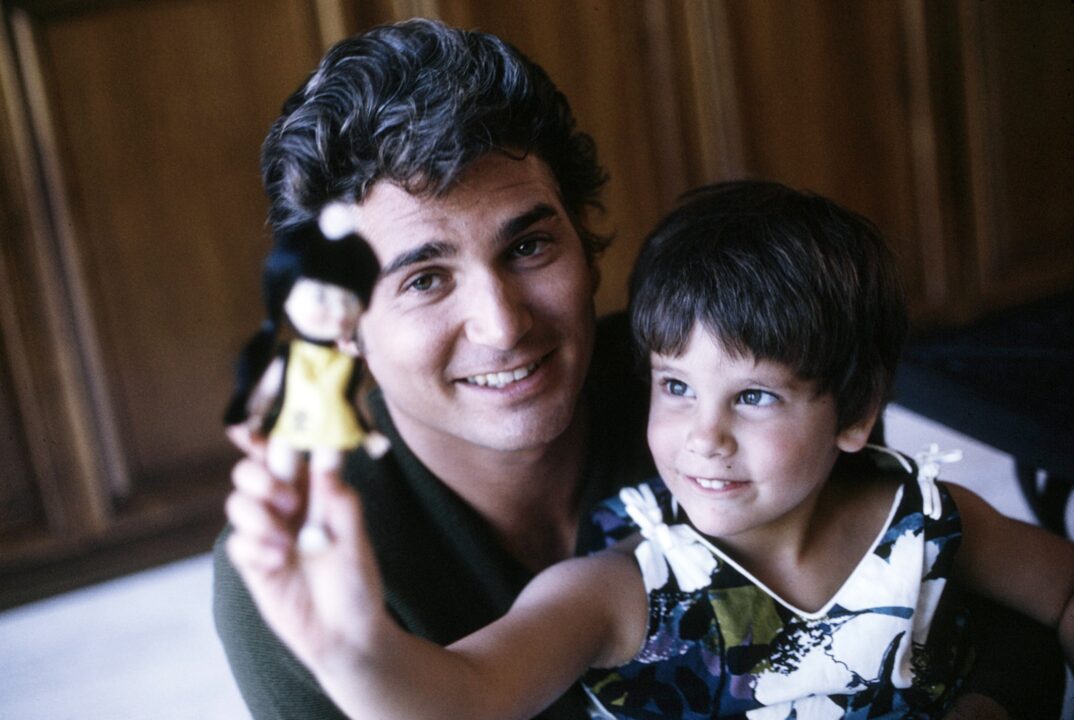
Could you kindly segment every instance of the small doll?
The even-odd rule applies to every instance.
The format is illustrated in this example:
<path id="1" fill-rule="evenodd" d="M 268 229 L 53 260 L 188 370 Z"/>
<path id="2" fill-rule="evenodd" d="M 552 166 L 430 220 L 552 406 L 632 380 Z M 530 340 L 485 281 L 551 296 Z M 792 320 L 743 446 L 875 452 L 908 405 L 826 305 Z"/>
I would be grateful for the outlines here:
<path id="1" fill-rule="evenodd" d="M 378 456 L 386 450 L 386 439 L 363 426 L 354 399 L 361 373 L 356 338 L 358 321 L 368 302 L 380 267 L 370 247 L 352 228 L 349 213 L 343 205 L 329 205 L 319 218 L 277 234 L 263 270 L 263 291 L 268 317 L 243 349 L 236 368 L 236 388 L 224 416 L 228 432 L 267 437 L 267 466 L 278 479 L 294 481 L 306 461 L 312 471 L 338 469 L 346 452 L 364 444 L 371 455 Z M 328 540 L 319 521 L 320 511 L 311 503 L 298 542 L 303 551 L 314 551 Z M 281 343 L 278 338 L 286 323 L 293 338 Z"/>

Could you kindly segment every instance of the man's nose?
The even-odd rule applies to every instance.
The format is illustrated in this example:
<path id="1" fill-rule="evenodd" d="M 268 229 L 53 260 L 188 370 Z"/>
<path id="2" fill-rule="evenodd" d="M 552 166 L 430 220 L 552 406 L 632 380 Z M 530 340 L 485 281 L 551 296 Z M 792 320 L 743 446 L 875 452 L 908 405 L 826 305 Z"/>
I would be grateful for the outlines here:
<path id="1" fill-rule="evenodd" d="M 467 338 L 473 343 L 502 350 L 512 349 L 531 328 L 533 323 L 532 315 L 527 305 L 525 295 L 517 283 L 499 273 L 489 272 L 481 275 L 466 289 L 468 312 L 465 328 Z"/>

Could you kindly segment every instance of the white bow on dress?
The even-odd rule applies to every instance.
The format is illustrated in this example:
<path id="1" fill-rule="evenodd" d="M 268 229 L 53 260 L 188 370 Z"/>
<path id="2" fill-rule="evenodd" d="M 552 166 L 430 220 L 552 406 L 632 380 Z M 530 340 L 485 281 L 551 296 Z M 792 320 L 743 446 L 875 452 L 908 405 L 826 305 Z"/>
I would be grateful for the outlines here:
<path id="1" fill-rule="evenodd" d="M 695 530 L 686 524 L 667 525 L 664 521 L 662 512 L 653 492 L 648 484 L 642 484 L 635 488 L 625 488 L 620 491 L 620 496 L 630 517 L 639 527 L 644 540 L 634 551 L 647 589 L 652 590 L 667 584 L 669 566 L 682 591 L 691 592 L 709 585 L 712 572 L 716 569 L 718 562 Z"/>

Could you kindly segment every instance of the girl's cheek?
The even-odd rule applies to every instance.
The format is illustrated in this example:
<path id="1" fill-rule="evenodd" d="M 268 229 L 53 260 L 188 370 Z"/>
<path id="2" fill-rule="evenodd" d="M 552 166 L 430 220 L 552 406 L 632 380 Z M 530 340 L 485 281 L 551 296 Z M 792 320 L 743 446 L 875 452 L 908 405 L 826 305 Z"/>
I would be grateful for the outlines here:
<path id="1" fill-rule="evenodd" d="M 651 415 L 648 427 L 648 443 L 654 459 L 658 465 L 671 464 L 679 451 L 675 439 L 675 430 L 671 421 L 654 410 Z"/>

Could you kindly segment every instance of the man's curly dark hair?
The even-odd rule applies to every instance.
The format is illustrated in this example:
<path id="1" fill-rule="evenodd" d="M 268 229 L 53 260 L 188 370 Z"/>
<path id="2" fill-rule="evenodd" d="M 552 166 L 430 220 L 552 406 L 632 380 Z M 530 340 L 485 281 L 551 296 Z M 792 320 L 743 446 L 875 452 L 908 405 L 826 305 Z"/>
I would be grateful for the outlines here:
<path id="1" fill-rule="evenodd" d="M 585 228 L 586 209 L 603 210 L 599 195 L 607 177 L 598 162 L 593 138 L 577 129 L 570 105 L 543 70 L 511 45 L 488 33 L 455 29 L 433 20 L 415 19 L 396 24 L 380 26 L 335 44 L 303 85 L 286 100 L 262 147 L 262 178 L 270 200 L 269 222 L 278 233 L 310 219 L 327 203 L 338 198 L 360 202 L 378 180 L 389 180 L 418 195 L 438 196 L 448 191 L 467 165 L 492 150 L 520 156 L 532 153 L 546 163 L 558 185 L 563 202 L 581 236 L 591 263 L 609 241 Z"/>

